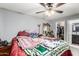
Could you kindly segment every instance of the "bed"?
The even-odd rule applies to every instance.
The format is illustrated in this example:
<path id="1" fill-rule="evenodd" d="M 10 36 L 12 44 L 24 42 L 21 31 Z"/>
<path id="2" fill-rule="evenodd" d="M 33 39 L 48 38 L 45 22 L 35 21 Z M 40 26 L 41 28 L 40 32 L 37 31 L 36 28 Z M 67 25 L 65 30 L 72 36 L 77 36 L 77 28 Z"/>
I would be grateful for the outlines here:
<path id="1" fill-rule="evenodd" d="M 45 40 L 43 43 L 38 44 L 34 47 L 31 49 L 28 48 L 24 49 L 20 46 L 19 47 L 17 37 L 14 37 L 12 40 L 12 44 L 11 49 L 10 56 L 72 56 L 72 54 L 70 48 L 68 44 L 62 40 L 56 40 L 52 41 L 49 45 L 45 45 L 49 42 Z M 59 45 L 58 43 L 59 41 Z M 46 44 L 46 42 L 47 42 L 47 43 Z M 56 44 L 55 45 L 55 43 L 56 43 Z"/>

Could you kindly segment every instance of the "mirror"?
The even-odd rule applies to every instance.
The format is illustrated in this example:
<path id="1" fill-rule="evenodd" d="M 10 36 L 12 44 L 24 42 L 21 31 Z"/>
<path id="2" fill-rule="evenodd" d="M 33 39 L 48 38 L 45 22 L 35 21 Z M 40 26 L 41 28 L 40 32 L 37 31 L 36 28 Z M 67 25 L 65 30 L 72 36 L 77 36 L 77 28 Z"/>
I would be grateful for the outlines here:
<path id="1" fill-rule="evenodd" d="M 46 36 L 53 36 L 53 31 L 50 24 L 48 23 L 43 23 L 43 35 Z"/>

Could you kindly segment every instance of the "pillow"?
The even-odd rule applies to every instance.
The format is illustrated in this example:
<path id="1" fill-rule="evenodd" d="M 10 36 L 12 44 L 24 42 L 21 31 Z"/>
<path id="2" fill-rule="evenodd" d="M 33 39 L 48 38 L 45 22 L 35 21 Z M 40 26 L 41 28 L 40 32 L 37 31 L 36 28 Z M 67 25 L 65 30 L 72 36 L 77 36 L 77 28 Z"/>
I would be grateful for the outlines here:
<path id="1" fill-rule="evenodd" d="M 36 43 L 40 43 L 44 41 L 44 39 L 42 38 L 33 38 L 32 41 Z"/>
<path id="2" fill-rule="evenodd" d="M 43 36 L 42 38 L 49 40 L 56 40 L 58 38 L 52 37 L 54 38 L 50 37 L 44 36 L 46 37 Z"/>
<path id="3" fill-rule="evenodd" d="M 29 38 L 30 34 L 29 33 L 24 31 L 19 31 L 21 32 L 18 32 L 17 36 L 28 36 Z"/>

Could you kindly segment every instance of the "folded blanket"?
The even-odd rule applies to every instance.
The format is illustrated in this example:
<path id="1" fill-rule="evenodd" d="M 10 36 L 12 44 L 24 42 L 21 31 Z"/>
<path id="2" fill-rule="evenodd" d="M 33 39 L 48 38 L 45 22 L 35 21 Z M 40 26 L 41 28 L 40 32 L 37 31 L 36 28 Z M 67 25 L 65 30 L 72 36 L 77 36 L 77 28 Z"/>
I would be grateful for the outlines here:
<path id="1" fill-rule="evenodd" d="M 23 36 L 19 36 L 18 38 L 17 36 L 18 41 L 18 45 L 21 47 L 23 48 L 21 49 L 31 48 L 35 47 L 37 44 L 41 43 L 43 39 L 38 38 L 34 38 L 34 39 L 30 37 Z"/>
<path id="2" fill-rule="evenodd" d="M 21 47 L 23 48 L 21 49 L 29 48 L 31 46 L 31 42 L 32 42 L 30 37 L 23 36 L 19 36 L 18 38 L 17 36 L 18 41 L 18 45 Z"/>

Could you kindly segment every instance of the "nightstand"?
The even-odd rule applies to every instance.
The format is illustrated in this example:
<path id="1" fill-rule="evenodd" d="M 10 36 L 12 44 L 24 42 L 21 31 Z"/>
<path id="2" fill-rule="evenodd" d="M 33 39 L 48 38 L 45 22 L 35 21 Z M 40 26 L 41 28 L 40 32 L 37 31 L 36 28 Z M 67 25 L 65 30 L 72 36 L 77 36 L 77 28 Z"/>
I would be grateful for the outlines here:
<path id="1" fill-rule="evenodd" d="M 0 46 L 0 56 L 9 56 L 10 51 L 11 49 L 11 45 L 7 45 L 9 46 Z"/>

